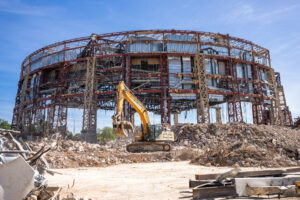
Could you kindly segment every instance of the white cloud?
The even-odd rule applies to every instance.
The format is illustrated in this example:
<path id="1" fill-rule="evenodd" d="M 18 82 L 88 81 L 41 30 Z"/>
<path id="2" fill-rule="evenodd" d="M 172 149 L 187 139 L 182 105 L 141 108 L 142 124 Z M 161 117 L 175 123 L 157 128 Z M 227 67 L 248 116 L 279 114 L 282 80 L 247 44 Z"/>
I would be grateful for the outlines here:
<path id="1" fill-rule="evenodd" d="M 59 7 L 49 6 L 33 6 L 29 5 L 17 0 L 13 0 L 11 1 L 0 1 L 0 12 L 3 12 L 17 15 L 36 16 L 46 16 L 52 14 L 56 12 L 61 9 Z"/>
<path id="2" fill-rule="evenodd" d="M 254 5 L 248 3 L 244 3 L 238 2 L 234 7 L 224 18 L 222 15 L 222 20 L 226 22 L 224 23 L 230 24 L 228 23 L 245 22 L 255 22 L 268 23 L 272 23 L 275 19 L 276 17 L 295 9 L 299 7 L 300 5 L 300 4 L 295 4 L 290 6 L 277 8 L 272 10 L 266 11 L 265 7 L 264 9 L 255 8 Z M 255 5 L 258 6 L 260 5 Z"/>

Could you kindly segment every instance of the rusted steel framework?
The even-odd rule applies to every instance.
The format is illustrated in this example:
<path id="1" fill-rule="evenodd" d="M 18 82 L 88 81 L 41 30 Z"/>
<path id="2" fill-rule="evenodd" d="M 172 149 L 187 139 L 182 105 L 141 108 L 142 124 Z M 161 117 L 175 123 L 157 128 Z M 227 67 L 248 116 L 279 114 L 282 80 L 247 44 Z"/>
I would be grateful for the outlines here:
<path id="1" fill-rule="evenodd" d="M 48 134 L 58 131 L 67 131 L 67 118 L 68 108 L 81 108 L 83 112 L 83 119 L 82 135 L 84 139 L 90 141 L 94 140 L 97 118 L 97 110 L 115 110 L 116 86 L 122 79 L 139 99 L 144 103 L 148 110 L 160 115 L 162 123 L 170 123 L 171 115 L 192 109 L 197 109 L 197 123 L 209 123 L 210 117 L 210 106 L 227 103 L 227 109 L 228 121 L 243 121 L 242 101 L 252 103 L 253 122 L 257 124 L 273 124 L 290 125 L 292 121 L 278 73 L 271 68 L 269 51 L 249 41 L 223 34 L 195 31 L 171 30 L 142 30 L 102 34 L 68 40 L 46 46 L 32 53 L 23 61 L 16 99 L 12 123 L 14 128 L 21 130 L 25 133 L 34 127 L 38 127 L 37 132 L 42 132 Z M 126 120 L 133 120 L 134 111 L 129 105 L 125 105 L 124 111 Z"/>

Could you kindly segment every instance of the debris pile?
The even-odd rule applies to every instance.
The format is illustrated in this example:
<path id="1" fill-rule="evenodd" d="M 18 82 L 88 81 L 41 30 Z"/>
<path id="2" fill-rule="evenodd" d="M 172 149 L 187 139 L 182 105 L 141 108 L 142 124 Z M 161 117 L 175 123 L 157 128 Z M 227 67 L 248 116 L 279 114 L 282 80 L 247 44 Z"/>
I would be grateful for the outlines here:
<path id="1" fill-rule="evenodd" d="M 12 200 L 19 199 L 25 199 L 29 200 L 34 199 L 58 199 L 61 188 L 53 188 L 48 187 L 48 183 L 44 176 L 46 172 L 47 173 L 54 175 L 56 172 L 49 169 L 48 162 L 44 159 L 44 155 L 52 148 L 47 145 L 44 145 L 36 151 L 33 151 L 26 142 L 20 141 L 14 138 L 12 134 L 20 134 L 15 131 L 1 129 L 0 132 L 0 199 Z"/>
<path id="2" fill-rule="evenodd" d="M 195 149 L 191 151 L 181 147 L 175 147 L 172 151 L 168 152 L 135 153 L 128 153 L 126 150 L 126 145 L 132 142 L 132 140 L 128 138 L 121 138 L 116 140 L 101 144 L 93 144 L 79 141 L 67 140 L 60 137 L 51 139 L 47 138 L 44 138 L 39 141 L 34 141 L 28 142 L 29 146 L 35 151 L 47 144 L 51 143 L 55 143 L 56 145 L 52 147 L 52 150 L 45 157 L 51 168 L 63 168 L 90 167 L 103 167 L 120 164 L 127 163 L 158 162 L 172 161 L 187 160 L 194 158 L 199 154 L 199 150 Z"/>
<path id="3" fill-rule="evenodd" d="M 102 167 L 119 164 L 126 163 L 157 162 L 187 160 L 192 160 L 192 163 L 208 166 L 241 166 L 246 167 L 255 166 L 274 167 L 299 165 L 300 153 L 299 143 L 300 141 L 300 130 L 277 126 L 258 125 L 239 123 L 232 123 L 228 124 L 178 124 L 171 127 L 178 139 L 172 144 L 173 150 L 169 152 L 135 153 L 130 153 L 126 152 L 126 145 L 132 143 L 132 138 L 123 138 L 105 143 L 90 144 L 90 143 L 64 139 L 58 135 L 52 138 L 43 138 L 38 141 L 28 142 L 33 151 L 37 151 L 44 146 L 48 144 L 55 143 L 51 151 L 45 157 L 51 168 L 86 167 Z"/>
<path id="4" fill-rule="evenodd" d="M 203 150 L 197 158 L 192 160 L 193 163 L 209 166 L 241 166 L 245 167 L 256 166 L 274 167 L 287 166 L 296 166 L 300 164 L 300 149 L 299 145 L 300 139 L 300 130 L 297 130 L 286 127 L 262 125 L 258 125 L 239 123 L 232 123 L 228 124 L 179 124 L 171 128 L 177 134 L 178 138 L 177 144 L 189 147 L 196 148 Z"/>

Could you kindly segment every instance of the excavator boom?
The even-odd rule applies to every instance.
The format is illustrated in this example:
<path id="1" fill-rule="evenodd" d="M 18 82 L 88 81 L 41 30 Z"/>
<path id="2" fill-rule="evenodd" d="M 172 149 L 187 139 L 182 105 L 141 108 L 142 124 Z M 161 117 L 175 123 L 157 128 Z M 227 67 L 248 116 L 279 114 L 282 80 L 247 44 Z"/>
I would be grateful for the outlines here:
<path id="1" fill-rule="evenodd" d="M 145 134 L 147 134 L 148 130 L 147 124 L 150 124 L 149 116 L 147 111 L 144 105 L 134 96 L 130 90 L 125 84 L 122 80 L 117 87 L 117 94 L 118 98 L 116 110 L 116 114 L 112 117 L 114 130 L 117 136 L 121 137 L 125 137 L 128 136 L 127 132 L 130 132 L 134 130 L 134 128 L 131 122 L 122 119 L 124 100 L 125 100 L 130 103 L 140 116 Z"/>

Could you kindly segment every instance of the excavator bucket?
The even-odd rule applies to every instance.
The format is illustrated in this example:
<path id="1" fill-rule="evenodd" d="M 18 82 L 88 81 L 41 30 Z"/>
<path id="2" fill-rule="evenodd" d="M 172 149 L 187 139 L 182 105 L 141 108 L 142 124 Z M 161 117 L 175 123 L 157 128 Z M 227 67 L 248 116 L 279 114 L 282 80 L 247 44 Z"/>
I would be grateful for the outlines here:
<path id="1" fill-rule="evenodd" d="M 127 137 L 128 135 L 133 133 L 134 132 L 134 128 L 131 122 L 123 120 L 124 121 L 121 121 L 113 122 L 113 127 L 115 134 L 119 137 Z"/>

